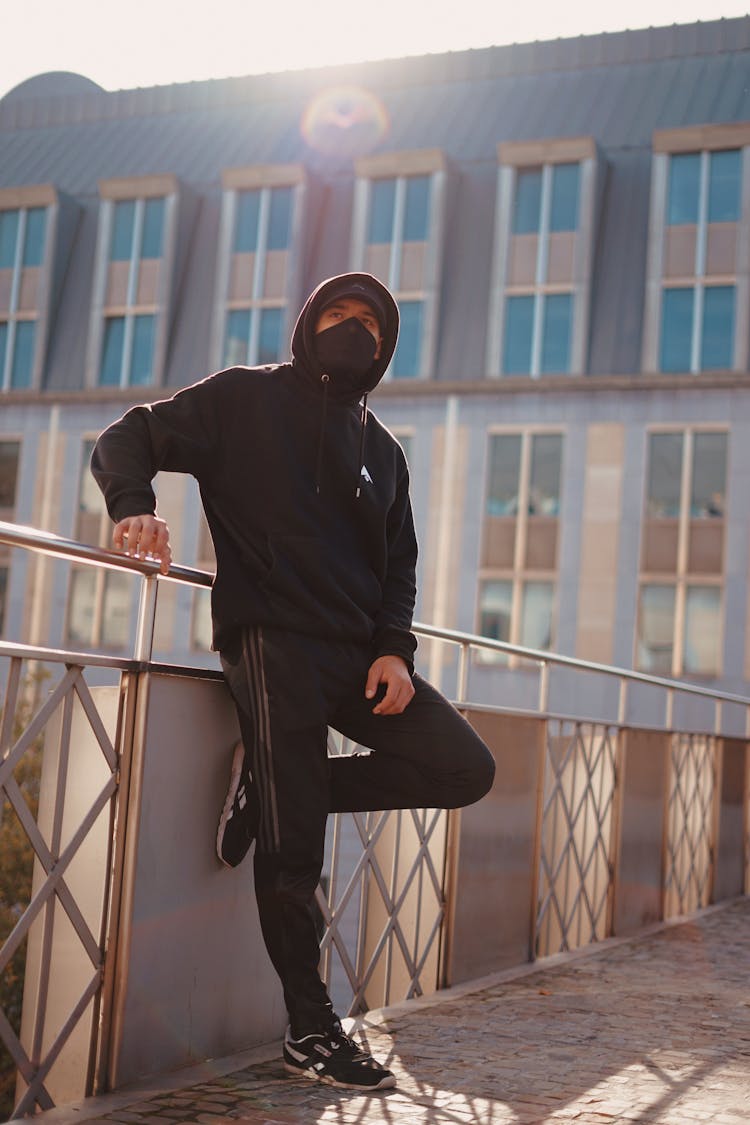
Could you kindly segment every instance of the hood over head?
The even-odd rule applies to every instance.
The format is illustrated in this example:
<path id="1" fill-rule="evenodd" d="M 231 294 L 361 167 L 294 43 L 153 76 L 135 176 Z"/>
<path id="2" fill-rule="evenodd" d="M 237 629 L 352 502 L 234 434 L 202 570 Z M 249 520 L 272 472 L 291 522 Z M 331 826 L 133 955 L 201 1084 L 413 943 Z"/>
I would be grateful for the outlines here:
<path id="1" fill-rule="evenodd" d="M 379 320 L 382 338 L 380 354 L 363 377 L 359 394 L 369 393 L 380 381 L 394 353 L 398 336 L 399 314 L 396 302 L 387 288 L 372 275 L 365 273 L 346 273 L 323 281 L 311 294 L 300 312 L 292 337 L 292 357 L 316 378 L 323 374 L 323 367 L 317 356 L 315 346 L 315 328 L 322 312 L 335 301 L 346 297 L 358 299 L 371 305 Z"/>

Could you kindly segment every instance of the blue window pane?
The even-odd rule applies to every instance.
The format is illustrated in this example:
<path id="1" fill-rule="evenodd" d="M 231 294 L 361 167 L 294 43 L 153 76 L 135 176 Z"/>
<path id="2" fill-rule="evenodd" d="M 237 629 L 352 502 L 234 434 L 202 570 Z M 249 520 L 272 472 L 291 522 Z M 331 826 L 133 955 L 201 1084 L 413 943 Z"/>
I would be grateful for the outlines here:
<path id="1" fill-rule="evenodd" d="M 15 260 L 19 214 L 17 210 L 0 212 L 0 268 L 6 269 L 15 267 Z"/>
<path id="2" fill-rule="evenodd" d="M 551 583 L 531 581 L 524 584 L 522 598 L 520 640 L 522 645 L 539 650 L 548 650 L 552 644 L 552 616 L 554 596 L 554 590 Z"/>
<path id="3" fill-rule="evenodd" d="M 725 515 L 727 463 L 727 433 L 707 431 L 695 433 L 693 444 L 693 462 L 691 478 L 691 489 L 690 512 L 692 518 L 715 518 Z"/>
<path id="4" fill-rule="evenodd" d="M 569 371 L 570 357 L 570 346 L 573 300 L 571 294 L 555 294 L 544 297 L 543 337 L 542 342 L 541 373 L 560 373 Z"/>
<path id="5" fill-rule="evenodd" d="M 32 208 L 27 211 L 23 257 L 23 265 L 30 267 L 39 267 L 43 263 L 46 223 L 46 208 Z"/>
<path id="6" fill-rule="evenodd" d="M 223 364 L 228 367 L 247 364 L 250 328 L 250 310 L 236 310 L 229 313 L 227 319 Z"/>
<path id="7" fill-rule="evenodd" d="M 663 372 L 689 372 L 691 368 L 691 351 L 693 320 L 694 292 L 692 288 L 664 289 L 662 296 L 661 351 L 660 367 Z"/>
<path id="8" fill-rule="evenodd" d="M 105 319 L 103 339 L 102 356 L 99 380 L 99 384 L 103 386 L 119 386 L 121 379 L 125 321 L 123 317 L 114 317 Z"/>
<path id="9" fill-rule="evenodd" d="M 374 180 L 371 185 L 370 214 L 367 242 L 371 244 L 380 244 L 392 242 L 396 179 Z"/>
<path id="10" fill-rule="evenodd" d="M 683 669 L 686 674 L 714 676 L 720 672 L 721 657 L 719 644 L 721 636 L 721 591 L 716 587 L 688 586 L 686 591 Z"/>
<path id="11" fill-rule="evenodd" d="M 510 632 L 512 608 L 512 583 L 508 581 L 493 581 L 483 583 L 480 592 L 480 614 L 479 631 L 481 635 L 496 640 L 506 642 L 510 641 Z"/>
<path id="12" fill-rule="evenodd" d="M 529 515 L 555 516 L 559 514 L 561 464 L 563 439 L 561 434 L 537 434 L 532 437 L 532 448 L 528 511 Z"/>
<path id="13" fill-rule="evenodd" d="M 283 309 L 279 308 L 263 309 L 260 314 L 260 325 L 257 362 L 261 364 L 274 363 L 278 361 L 280 357 L 282 317 Z"/>
<path id="14" fill-rule="evenodd" d="M 267 246 L 267 250 L 284 250 L 289 247 L 290 237 L 293 188 L 279 188 L 272 191 L 271 198 Z"/>
<path id="15" fill-rule="evenodd" d="M 421 302 L 406 302 L 400 304 L 401 319 L 398 342 L 391 369 L 393 377 L 412 377 L 419 374 L 419 370 L 421 346 L 423 306 Z"/>
<path id="16" fill-rule="evenodd" d="M 710 156 L 708 214 L 708 222 L 736 222 L 740 216 L 741 163 L 739 150 L 715 151 Z"/>
<path id="17" fill-rule="evenodd" d="M 144 212 L 141 253 L 141 259 L 157 259 L 161 257 L 163 252 L 163 243 L 165 208 L 165 198 L 156 198 L 145 201 Z"/>
<path id="18" fill-rule="evenodd" d="M 31 386 L 33 369 L 35 334 L 36 336 L 36 321 L 21 321 L 16 323 L 15 336 L 13 351 L 13 360 L 11 370 L 11 388 L 27 388 Z"/>
<path id="19" fill-rule="evenodd" d="M 535 170 L 521 171 L 517 173 L 513 216 L 513 234 L 537 233 L 540 226 L 540 218 L 542 175 L 542 170 Z"/>
<path id="20" fill-rule="evenodd" d="M 652 433 L 649 438 L 649 464 L 647 486 L 647 516 L 652 519 L 673 519 L 679 516 L 680 510 L 683 452 L 683 433 Z"/>
<path id="21" fill-rule="evenodd" d="M 132 254 L 133 234 L 135 210 L 135 201 L 129 200 L 115 203 L 110 254 L 110 261 L 129 261 Z"/>
<path id="22" fill-rule="evenodd" d="M 734 319 L 735 291 L 733 286 L 706 287 L 704 294 L 701 357 L 701 370 L 731 369 L 734 346 Z"/>
<path id="23" fill-rule="evenodd" d="M 5 383 L 5 365 L 8 335 L 8 327 L 7 322 L 0 322 L 0 389 L 1 391 Z"/>
<path id="24" fill-rule="evenodd" d="M 577 229 L 578 223 L 579 177 L 580 167 L 578 163 L 556 165 L 553 169 L 552 176 L 552 191 L 550 221 L 550 231 L 573 231 Z"/>
<path id="25" fill-rule="evenodd" d="M 517 515 L 519 508 L 519 493 L 521 450 L 521 436 L 517 434 L 492 435 L 490 440 L 489 477 L 486 512 L 491 516 Z"/>
<path id="26" fill-rule="evenodd" d="M 671 675 L 673 658 L 675 607 L 675 588 L 670 586 L 655 585 L 642 587 L 641 592 L 637 647 L 638 651 L 638 669 L 656 674 Z"/>
<path id="27" fill-rule="evenodd" d="M 668 225 L 687 224 L 695 224 L 698 220 L 700 181 L 700 153 L 672 155 L 670 159 L 667 219 Z"/>
<path id="28" fill-rule="evenodd" d="M 138 315 L 134 317 L 131 368 L 129 381 L 131 385 L 144 385 L 153 382 L 153 359 L 156 319 L 155 315 Z"/>
<path id="29" fill-rule="evenodd" d="M 430 177 L 426 176 L 408 177 L 406 184 L 406 193 L 404 227 L 403 237 L 404 241 L 425 241 L 428 236 L 428 229 L 430 186 Z"/>
<path id="30" fill-rule="evenodd" d="M 503 372 L 507 374 L 528 374 L 531 369 L 532 343 L 534 312 L 534 296 L 514 296 L 507 298 L 504 338 Z"/>
<path id="31" fill-rule="evenodd" d="M 237 198 L 237 208 L 235 230 L 234 253 L 240 253 L 255 252 L 257 248 L 260 196 L 260 191 L 250 191 L 240 193 Z"/>

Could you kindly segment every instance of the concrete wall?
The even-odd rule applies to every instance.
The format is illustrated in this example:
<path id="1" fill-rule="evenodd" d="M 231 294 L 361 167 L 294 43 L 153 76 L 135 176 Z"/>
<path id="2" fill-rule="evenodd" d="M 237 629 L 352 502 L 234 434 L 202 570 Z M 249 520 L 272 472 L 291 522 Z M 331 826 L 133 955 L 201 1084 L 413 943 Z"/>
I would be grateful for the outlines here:
<path id="1" fill-rule="evenodd" d="M 252 864 L 248 861 L 231 871 L 220 866 L 213 847 L 237 727 L 225 683 L 215 676 L 180 677 L 155 672 L 140 680 L 134 718 L 137 737 L 129 783 L 122 786 L 117 834 L 124 847 L 123 882 L 115 903 L 121 919 L 116 941 L 111 935 L 106 970 L 114 995 L 106 1010 L 104 1084 L 117 1089 L 145 1076 L 279 1039 L 286 1021 L 280 987 L 262 943 L 252 885 Z M 546 719 L 468 709 L 466 715 L 494 753 L 498 774 L 487 798 L 455 815 L 444 975 L 450 985 L 531 960 L 539 892 L 540 819 L 548 756 Z M 618 833 L 613 833 L 613 933 L 630 933 L 665 916 L 663 885 L 667 802 L 670 789 L 670 736 L 657 731 L 621 731 L 616 762 Z M 717 761 L 713 901 L 742 892 L 744 880 L 748 754 L 745 740 L 725 740 Z M 91 976 L 91 969 L 58 905 L 51 937 L 45 937 L 43 918 L 31 930 L 24 1032 L 27 1048 L 33 1037 L 33 1008 L 43 975 L 41 949 L 49 941 L 51 950 L 48 1017 L 40 1042 L 44 1049 Z M 63 844 L 103 780 L 101 756 L 77 702 L 72 713 L 71 755 L 67 770 L 65 814 L 61 820 Z M 104 899 L 102 859 L 107 850 L 108 817 L 104 813 L 66 878 L 96 934 Z M 58 1104 L 81 1096 L 92 1020 L 86 1017 L 49 1077 L 49 1088 Z M 47 834 L 53 822 L 59 731 L 50 727 L 39 823 Z M 97 687 L 93 692 L 114 740 L 119 692 Z M 400 837 L 399 872 L 408 870 L 419 843 L 414 832 Z M 409 898 L 402 921 L 411 936 L 419 909 Z M 394 1002 L 406 977 L 397 965 L 388 1000 Z M 374 979 L 375 1003 L 384 1002 L 382 983 Z M 369 920 L 380 933 L 384 918 Z M 442 851 L 442 830 L 433 843 Z"/>
<path id="2" fill-rule="evenodd" d="M 280 988 L 262 942 L 252 884 L 252 863 L 247 861 L 232 871 L 220 865 L 215 852 L 216 822 L 225 797 L 233 743 L 237 737 L 236 718 L 223 681 L 154 675 L 149 676 L 140 804 L 129 810 L 127 829 L 131 866 L 124 890 L 123 941 L 119 954 L 110 1081 L 117 1088 L 147 1074 L 174 1069 L 199 1059 L 224 1055 L 281 1037 L 286 1020 Z"/>
<path id="3" fill-rule="evenodd" d="M 538 792 L 544 760 L 544 724 L 542 720 L 468 710 L 464 714 L 492 750 L 497 768 L 492 790 L 482 801 L 459 812 L 458 851 L 454 882 L 453 927 L 449 942 L 448 984 L 454 984 L 529 960 L 532 911 L 534 907 Z"/>

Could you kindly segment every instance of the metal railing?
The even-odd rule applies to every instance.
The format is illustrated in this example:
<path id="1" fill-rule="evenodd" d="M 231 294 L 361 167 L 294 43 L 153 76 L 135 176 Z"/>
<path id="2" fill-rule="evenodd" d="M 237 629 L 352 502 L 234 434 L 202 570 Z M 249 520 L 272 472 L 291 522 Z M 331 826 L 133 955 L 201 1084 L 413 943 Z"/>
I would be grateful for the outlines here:
<path id="1" fill-rule="evenodd" d="M 142 735 L 136 719 L 139 677 L 153 669 L 153 638 L 159 586 L 164 580 L 209 588 L 212 575 L 176 564 L 162 577 L 157 562 L 89 546 L 30 528 L 0 522 L 0 543 L 85 564 L 135 572 L 141 579 L 137 629 L 131 658 L 123 659 L 0 642 L 8 668 L 0 729 L 0 798 L 15 817 L 35 858 L 34 884 L 28 901 L 11 904 L 18 917 L 0 947 L 0 978 L 17 957 L 33 926 L 43 927 L 34 972 L 33 1007 L 24 1044 L 6 1012 L 0 1010 L 0 1039 L 23 1079 L 15 1117 L 53 1104 L 44 1082 L 69 1037 L 82 1033 L 90 1040 L 86 1093 L 106 1087 L 107 1022 L 113 984 L 108 968 L 118 939 L 118 885 L 126 859 L 118 800 L 127 787 L 133 741 Z M 469 684 L 473 653 L 492 654 L 537 672 L 536 706 L 522 713 L 543 725 L 543 743 L 535 829 L 530 958 L 567 949 L 612 934 L 615 867 L 621 807 L 622 732 L 636 725 L 629 716 L 629 695 L 635 684 L 664 693 L 660 729 L 671 740 L 664 848 L 664 916 L 706 905 L 711 896 L 720 740 L 731 733 L 726 716 L 740 708 L 745 735 L 750 729 L 750 700 L 740 695 L 417 623 L 415 632 L 429 642 L 448 646 L 457 653 L 454 700 L 461 708 L 478 714 L 519 715 L 518 708 L 470 700 Z M 446 962 L 460 815 L 435 809 L 332 816 L 327 849 L 325 885 L 318 889 L 323 971 L 330 986 L 350 1014 L 436 989 L 447 982 Z M 45 1031 L 49 965 L 55 911 L 63 909 L 90 963 L 90 976 L 82 992 L 71 999 L 51 1039 Z M 615 712 L 607 718 L 549 712 L 551 675 L 557 668 L 617 683 Z M 71 819 L 62 799 L 71 752 L 74 704 L 92 730 L 100 757 L 96 787 Z M 104 907 L 92 918 L 77 897 L 67 875 L 98 830 Z M 46 789 L 39 795 L 38 813 L 16 779 L 20 763 L 44 741 Z M 86 682 L 87 669 L 111 669 L 119 678 L 115 718 L 101 716 Z M 702 731 L 675 729 L 675 699 L 684 694 L 710 703 L 711 720 Z M 42 666 L 55 672 L 44 698 L 24 684 L 24 672 Z M 336 743 L 330 753 L 351 752 L 354 746 Z M 487 674 L 506 675 L 508 665 L 498 665 Z M 194 674 L 196 670 L 173 667 L 173 674 Z"/>

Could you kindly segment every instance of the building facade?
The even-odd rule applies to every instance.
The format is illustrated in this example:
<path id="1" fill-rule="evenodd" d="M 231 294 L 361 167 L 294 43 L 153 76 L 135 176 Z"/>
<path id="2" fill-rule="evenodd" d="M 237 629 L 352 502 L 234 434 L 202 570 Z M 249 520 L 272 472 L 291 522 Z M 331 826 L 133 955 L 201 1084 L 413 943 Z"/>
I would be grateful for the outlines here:
<path id="1" fill-rule="evenodd" d="M 0 99 L 0 517 L 105 545 L 110 525 L 86 465 L 95 435 L 131 405 L 164 397 L 224 365 L 283 362 L 301 301 L 321 279 L 348 269 L 367 269 L 388 284 L 400 302 L 402 325 L 397 352 L 371 406 L 406 446 L 420 546 L 418 618 L 425 622 L 669 676 L 696 678 L 742 693 L 750 688 L 750 440 L 750 18 L 294 73 L 112 92 L 74 74 L 50 74 L 31 79 Z M 129 651 L 137 606 L 130 576 L 29 558 L 6 550 L 0 556 L 0 636 L 61 647 Z M 211 666 L 207 594 L 165 585 L 155 640 L 159 658 Z M 170 523 L 176 561 L 211 568 L 212 549 L 193 480 L 167 475 L 157 482 L 160 510 Z M 423 668 L 450 689 L 449 656 L 424 648 Z M 473 666 L 474 695 L 497 683 L 497 667 Z M 520 683 L 527 670 L 501 666 Z"/>

